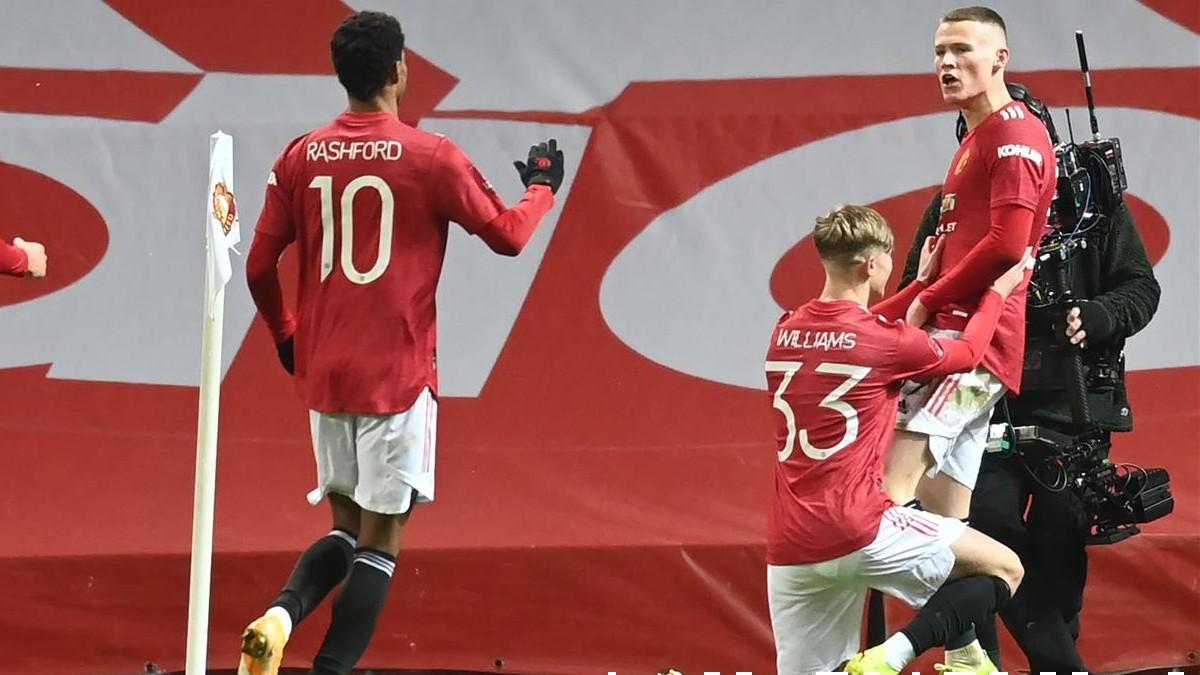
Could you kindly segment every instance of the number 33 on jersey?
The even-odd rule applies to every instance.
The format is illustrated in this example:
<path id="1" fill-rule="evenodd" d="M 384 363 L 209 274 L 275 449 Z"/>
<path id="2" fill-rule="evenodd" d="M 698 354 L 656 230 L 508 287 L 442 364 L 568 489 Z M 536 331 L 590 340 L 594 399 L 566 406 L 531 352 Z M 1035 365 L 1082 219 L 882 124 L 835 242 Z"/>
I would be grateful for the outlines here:
<path id="1" fill-rule="evenodd" d="M 836 558 L 870 543 L 883 513 L 892 504 L 881 488 L 883 460 L 893 438 L 900 386 L 904 378 L 917 376 L 943 363 L 943 349 L 924 332 L 897 321 L 890 321 L 853 302 L 814 300 L 783 316 L 773 332 L 764 370 L 774 416 L 774 428 L 779 460 L 775 466 L 775 494 L 768 520 L 768 562 L 779 565 L 798 564 Z"/>

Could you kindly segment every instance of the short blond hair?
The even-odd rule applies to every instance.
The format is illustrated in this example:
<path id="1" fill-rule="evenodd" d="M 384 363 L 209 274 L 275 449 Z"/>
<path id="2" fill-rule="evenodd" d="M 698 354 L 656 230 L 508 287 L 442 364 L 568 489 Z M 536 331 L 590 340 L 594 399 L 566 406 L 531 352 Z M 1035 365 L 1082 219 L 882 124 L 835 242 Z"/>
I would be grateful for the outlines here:
<path id="1" fill-rule="evenodd" d="M 817 218 L 813 234 L 814 243 L 822 260 L 846 265 L 864 262 L 874 252 L 891 252 L 894 247 L 894 235 L 885 218 L 877 211 L 869 207 L 843 204 L 835 207 L 823 216 Z"/>

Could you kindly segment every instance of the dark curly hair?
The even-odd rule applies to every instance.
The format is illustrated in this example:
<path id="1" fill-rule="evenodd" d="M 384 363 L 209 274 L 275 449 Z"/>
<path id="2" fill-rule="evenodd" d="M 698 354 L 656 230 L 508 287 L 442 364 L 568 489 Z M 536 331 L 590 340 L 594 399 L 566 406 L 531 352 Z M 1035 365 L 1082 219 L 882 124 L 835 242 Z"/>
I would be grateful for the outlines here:
<path id="1" fill-rule="evenodd" d="M 339 81 L 352 98 L 364 101 L 372 100 L 386 86 L 395 81 L 395 62 L 402 58 L 404 47 L 404 36 L 399 21 L 394 17 L 383 12 L 362 11 L 349 16 L 334 32 L 330 45 L 333 64 Z"/>

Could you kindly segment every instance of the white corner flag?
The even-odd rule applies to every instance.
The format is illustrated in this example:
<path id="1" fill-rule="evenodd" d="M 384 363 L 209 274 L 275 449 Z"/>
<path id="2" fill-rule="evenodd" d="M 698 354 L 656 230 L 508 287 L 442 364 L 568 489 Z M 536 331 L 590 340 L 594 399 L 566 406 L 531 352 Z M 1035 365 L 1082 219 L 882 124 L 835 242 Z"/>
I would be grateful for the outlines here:
<path id="1" fill-rule="evenodd" d="M 197 445 L 186 662 L 186 675 L 205 675 L 206 665 L 212 558 L 217 444 L 221 373 L 221 350 L 225 285 L 233 275 L 229 253 L 241 239 L 233 181 L 233 138 L 219 131 L 210 137 L 210 164 L 208 188 L 206 195 L 206 257 L 202 325 L 202 346 Z"/>
<path id="2" fill-rule="evenodd" d="M 233 189 L 233 138 L 219 130 L 210 137 L 210 161 L 207 214 L 207 237 L 208 261 L 215 283 L 209 291 L 213 293 L 222 289 L 232 276 L 232 268 L 229 254 L 240 241 L 240 225 Z"/>

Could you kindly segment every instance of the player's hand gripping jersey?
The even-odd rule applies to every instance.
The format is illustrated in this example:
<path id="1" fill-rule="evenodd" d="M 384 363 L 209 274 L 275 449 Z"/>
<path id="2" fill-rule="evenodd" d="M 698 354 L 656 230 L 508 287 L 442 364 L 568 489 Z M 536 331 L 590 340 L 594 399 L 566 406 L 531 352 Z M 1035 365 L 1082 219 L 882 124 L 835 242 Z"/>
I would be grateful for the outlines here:
<path id="1" fill-rule="evenodd" d="M 767 385 L 776 411 L 776 436 L 779 460 L 775 473 L 776 496 L 768 518 L 768 562 L 773 565 L 792 565 L 830 560 L 865 547 L 876 537 L 884 510 L 893 505 L 881 488 L 885 455 L 893 437 L 901 382 L 911 378 L 928 378 L 970 369 L 979 363 L 1004 303 L 998 293 L 987 291 L 960 341 L 942 341 L 898 319 L 923 286 L 916 282 L 902 292 L 869 310 L 851 301 L 812 301 L 784 315 L 775 329 L 766 362 Z"/>
<path id="2" fill-rule="evenodd" d="M 554 202 L 550 185 L 531 184 L 522 201 L 510 210 L 456 144 L 448 138 L 407 126 L 388 113 L 346 113 L 291 143 L 274 165 L 247 268 L 254 297 L 278 344 L 295 334 L 295 374 L 306 405 L 316 411 L 382 414 L 407 410 L 426 386 L 437 392 L 435 295 L 446 248 L 449 221 L 456 222 L 501 254 L 516 255 Z M 284 247 L 295 240 L 299 250 L 298 317 L 292 318 L 282 302 L 275 265 Z"/>
<path id="3" fill-rule="evenodd" d="M 1045 125 L 1018 100 L 993 113 L 965 136 L 952 161 L 943 184 L 941 213 L 937 233 L 947 238 L 942 260 L 943 276 L 918 296 L 934 317 L 934 328 L 961 330 L 982 296 L 997 276 L 1020 259 L 1027 249 L 1036 247 L 1044 233 L 1056 185 L 1056 160 Z M 1023 288 L 1009 297 L 982 364 L 1010 390 L 1019 391 L 1024 345 L 1026 293 Z"/>

